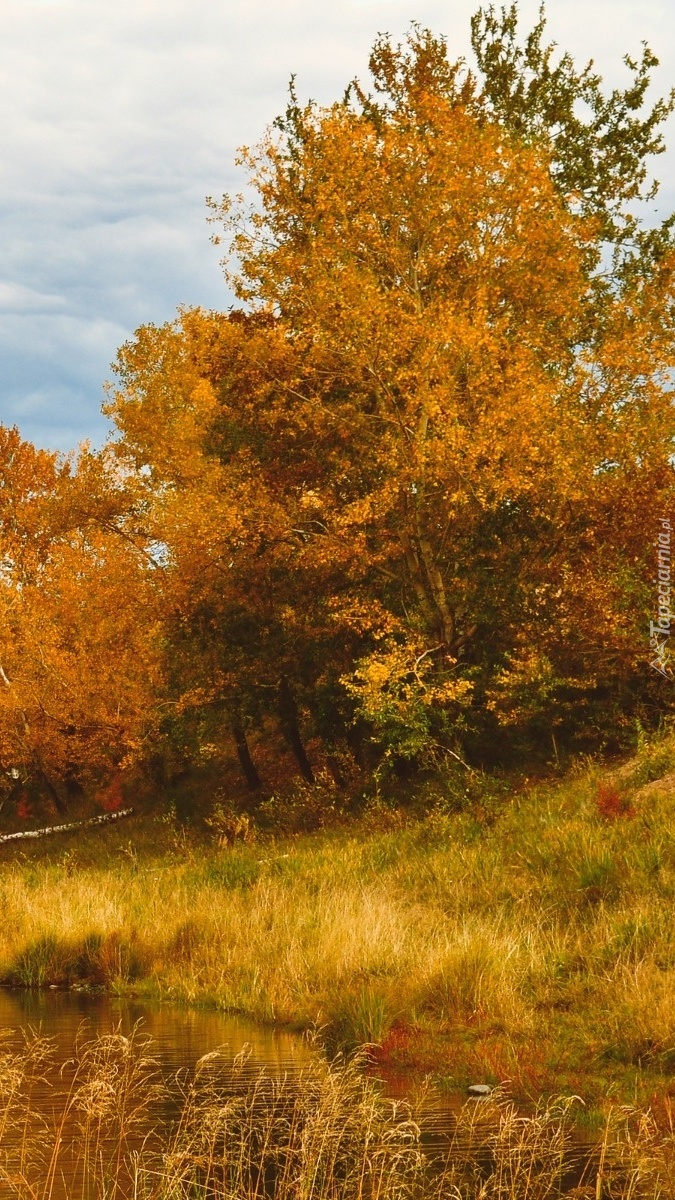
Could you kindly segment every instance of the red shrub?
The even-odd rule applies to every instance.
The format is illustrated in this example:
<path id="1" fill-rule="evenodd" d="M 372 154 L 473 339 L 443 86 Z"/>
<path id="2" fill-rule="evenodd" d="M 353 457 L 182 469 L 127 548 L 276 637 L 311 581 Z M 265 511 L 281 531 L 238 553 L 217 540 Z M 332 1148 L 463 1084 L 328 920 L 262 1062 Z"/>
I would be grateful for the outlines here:
<path id="1" fill-rule="evenodd" d="M 105 812 L 114 812 L 120 809 L 124 802 L 121 777 L 118 773 L 112 780 L 107 787 L 101 790 L 97 795 L 97 800 Z"/>
<path id="2" fill-rule="evenodd" d="M 623 817 L 631 817 L 635 814 L 627 797 L 623 796 L 614 785 L 599 783 L 597 788 L 596 799 L 596 804 L 599 815 L 606 820 L 613 820 Z"/>
<path id="3" fill-rule="evenodd" d="M 22 820 L 28 820 L 32 814 L 32 810 L 29 798 L 27 792 L 22 792 L 17 803 L 17 816 Z"/>

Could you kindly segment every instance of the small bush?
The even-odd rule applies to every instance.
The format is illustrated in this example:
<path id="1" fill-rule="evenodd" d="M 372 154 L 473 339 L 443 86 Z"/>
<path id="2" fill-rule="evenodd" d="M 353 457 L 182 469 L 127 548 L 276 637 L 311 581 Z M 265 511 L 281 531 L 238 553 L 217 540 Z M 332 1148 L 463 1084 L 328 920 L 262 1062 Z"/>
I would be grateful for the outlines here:
<path id="1" fill-rule="evenodd" d="M 314 832 L 324 827 L 336 824 L 341 818 L 341 803 L 336 783 L 327 770 L 318 773 L 314 785 L 304 781 L 297 781 L 289 788 L 264 800 L 259 809 L 259 819 L 262 825 L 270 831 L 290 834 Z"/>
<path id="2" fill-rule="evenodd" d="M 217 798 L 210 816 L 205 819 L 205 824 L 212 832 L 217 844 L 221 848 L 233 846 L 236 842 L 253 842 L 255 838 L 255 828 L 252 818 L 248 814 L 239 812 L 234 806 L 221 798 Z"/>
<path id="3" fill-rule="evenodd" d="M 338 1007 L 334 1007 L 331 1013 L 331 1019 L 338 1035 L 337 1043 L 351 1049 L 366 1045 L 382 1043 L 391 1025 L 394 1016 L 389 998 L 383 991 L 369 985 L 350 995 L 346 996 Z"/>
<path id="4" fill-rule="evenodd" d="M 6 982 L 29 988 L 40 988 L 54 982 L 64 982 L 65 962 L 68 952 L 53 934 L 44 934 L 28 945 L 20 952 L 6 973 Z"/>
<path id="5" fill-rule="evenodd" d="M 596 806 L 599 814 L 605 821 L 613 821 L 617 819 L 633 817 L 635 814 L 628 798 L 624 795 L 612 784 L 599 782 L 597 787 L 596 798 Z"/>

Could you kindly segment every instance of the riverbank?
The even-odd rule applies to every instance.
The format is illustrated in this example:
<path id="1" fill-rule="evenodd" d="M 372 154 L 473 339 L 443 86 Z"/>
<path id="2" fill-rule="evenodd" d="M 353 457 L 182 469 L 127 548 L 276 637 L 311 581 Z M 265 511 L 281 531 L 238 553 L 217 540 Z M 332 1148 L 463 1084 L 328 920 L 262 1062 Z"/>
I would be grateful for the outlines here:
<path id="1" fill-rule="evenodd" d="M 439 795 L 424 820 L 375 804 L 359 822 L 284 839 L 271 837 L 221 846 L 166 819 L 139 815 L 114 827 L 69 835 L 20 850 L 15 845 L 0 848 L 0 982 L 27 987 L 87 987 L 146 994 L 241 1012 L 260 1020 L 319 1027 L 330 1047 L 378 1043 L 375 1054 L 382 1068 L 430 1072 L 447 1088 L 506 1081 L 517 1098 L 574 1092 L 596 1107 L 610 1097 L 669 1112 L 675 1059 L 675 922 L 675 738 L 662 738 L 617 771 L 588 767 L 559 780 L 528 786 L 462 812 L 446 812 Z"/>

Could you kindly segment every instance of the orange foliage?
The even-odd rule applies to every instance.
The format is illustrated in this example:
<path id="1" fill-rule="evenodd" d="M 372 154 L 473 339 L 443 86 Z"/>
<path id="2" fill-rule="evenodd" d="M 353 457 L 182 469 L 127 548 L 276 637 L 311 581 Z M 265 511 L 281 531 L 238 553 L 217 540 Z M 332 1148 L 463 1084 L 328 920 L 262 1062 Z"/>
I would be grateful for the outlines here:
<path id="1" fill-rule="evenodd" d="M 47 785 L 58 803 L 60 781 L 84 781 L 140 754 L 153 723 L 161 687 L 159 660 L 153 644 L 156 620 L 150 588 L 151 567 L 140 549 L 104 524 L 87 453 L 75 463 L 36 453 L 12 431 L 1 430 L 0 494 L 11 499 L 17 516 L 13 524 L 5 515 L 0 531 L 3 570 L 0 585 L 1 620 L 0 631 L 0 760 L 6 770 Z M 98 463 L 93 473 L 100 480 Z M 113 492 L 113 477 L 106 486 Z"/>
<path id="2" fill-rule="evenodd" d="M 562 193 L 546 139 L 520 138 L 491 116 L 476 88 L 447 62 L 443 45 L 417 30 L 398 51 L 380 39 L 372 56 L 376 99 L 359 90 L 329 108 L 293 104 L 258 147 L 240 154 L 259 202 L 245 215 L 228 198 L 214 208 L 232 242 L 227 275 L 248 311 L 222 314 L 186 309 L 169 326 L 144 326 L 121 351 L 107 407 L 117 435 L 107 452 L 65 461 L 29 448 L 11 431 L 0 431 L 1 760 L 7 769 L 102 778 L 147 755 L 163 736 L 200 761 L 218 757 L 232 738 L 250 787 L 259 785 L 245 734 L 253 728 L 268 741 L 281 733 L 306 778 L 313 776 L 303 740 L 366 760 L 375 741 L 394 758 L 446 754 L 465 729 L 494 729 L 496 724 L 551 728 L 611 725 L 653 686 L 646 677 L 655 519 L 670 510 L 673 497 L 674 253 L 666 246 L 639 270 L 600 277 L 603 231 L 590 206 Z"/>

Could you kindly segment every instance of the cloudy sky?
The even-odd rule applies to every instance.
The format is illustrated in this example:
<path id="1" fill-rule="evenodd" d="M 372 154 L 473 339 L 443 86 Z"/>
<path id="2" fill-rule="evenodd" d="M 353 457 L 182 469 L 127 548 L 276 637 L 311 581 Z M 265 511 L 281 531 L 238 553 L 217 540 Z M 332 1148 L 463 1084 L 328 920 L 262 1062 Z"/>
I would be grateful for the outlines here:
<path id="1" fill-rule="evenodd" d="M 351 76 L 365 77 L 369 46 L 378 30 L 400 35 L 413 19 L 447 35 L 453 54 L 468 54 L 469 19 L 478 0 L 153 0 L 0 0 L 0 172 L 0 422 L 18 425 L 24 436 L 43 446 L 65 450 L 86 437 L 100 445 L 107 427 L 100 413 L 102 389 L 116 351 L 140 323 L 170 320 L 179 303 L 225 308 L 231 301 L 221 277 L 218 249 L 210 245 L 204 199 L 242 186 L 233 162 L 236 146 L 253 141 L 284 106 L 288 76 L 295 71 L 300 95 L 328 102 L 340 95 Z M 621 56 L 646 39 L 661 59 L 660 92 L 675 82 L 675 6 L 664 0 L 548 0 L 549 35 L 581 61 L 592 57 L 608 82 L 622 82 Z M 670 125 L 673 153 L 658 160 L 662 208 L 675 207 L 675 125 Z M 529 28 L 536 18 L 539 0 L 520 0 L 523 25 Z"/>

